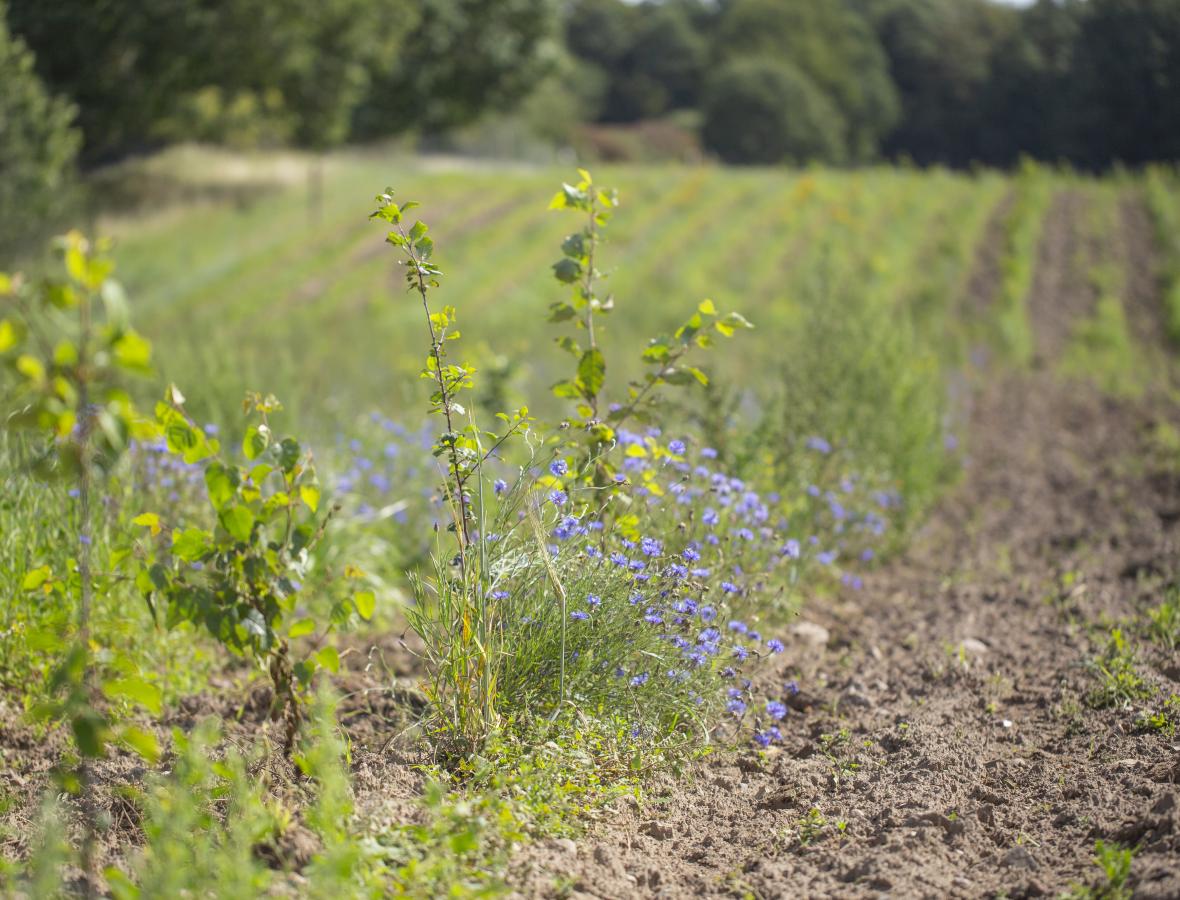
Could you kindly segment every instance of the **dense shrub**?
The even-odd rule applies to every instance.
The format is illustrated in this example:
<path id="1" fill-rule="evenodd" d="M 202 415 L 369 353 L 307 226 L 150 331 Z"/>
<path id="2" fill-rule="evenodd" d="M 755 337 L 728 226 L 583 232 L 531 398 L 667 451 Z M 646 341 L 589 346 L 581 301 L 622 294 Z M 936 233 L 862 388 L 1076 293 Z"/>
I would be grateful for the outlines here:
<path id="1" fill-rule="evenodd" d="M 800 163 L 818 160 L 833 162 L 842 160 L 847 155 L 843 137 L 845 124 L 839 110 L 806 75 L 790 64 L 769 59 L 756 58 L 731 62 L 719 70 L 708 83 L 705 94 L 703 139 L 707 148 L 729 163 L 750 164 Z"/>

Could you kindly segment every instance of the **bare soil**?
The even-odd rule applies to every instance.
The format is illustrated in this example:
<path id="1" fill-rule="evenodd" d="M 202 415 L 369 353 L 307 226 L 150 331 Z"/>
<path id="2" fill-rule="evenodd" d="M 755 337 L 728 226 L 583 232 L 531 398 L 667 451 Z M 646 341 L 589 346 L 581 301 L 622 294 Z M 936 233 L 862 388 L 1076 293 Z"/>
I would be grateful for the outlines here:
<path id="1" fill-rule="evenodd" d="M 1180 739 L 1135 726 L 1140 709 L 1094 709 L 1086 702 L 1097 682 L 1090 664 L 1116 621 L 1140 621 L 1176 576 L 1180 478 L 1153 463 L 1149 434 L 1161 416 L 1177 422 L 1177 408 L 1160 390 L 1141 400 L 1115 402 L 1084 383 L 1061 381 L 1052 370 L 1074 324 L 1095 302 L 1080 265 L 1082 196 L 1065 191 L 1053 203 L 1045 229 L 1030 306 L 1038 354 L 1034 371 L 1017 374 L 977 373 L 967 442 L 971 455 L 962 484 L 937 509 L 906 555 L 870 577 L 864 589 L 805 607 L 804 615 L 828 633 L 806 630 L 819 646 L 800 639 L 780 677 L 800 676 L 811 705 L 796 715 L 787 745 L 767 754 L 718 754 L 604 822 L 577 844 L 539 843 L 516 857 L 513 879 L 522 894 L 617 897 L 794 896 L 1038 897 L 1103 883 L 1093 859 L 1097 839 L 1138 847 L 1130 878 L 1135 897 L 1180 897 Z M 1121 215 L 1134 331 L 1141 340 L 1162 341 L 1149 312 L 1158 306 L 1142 209 L 1132 198 Z M 1180 660 L 1155 646 L 1141 655 L 1138 670 L 1164 697 L 1180 691 Z M 984 266 L 970 284 L 975 308 L 989 301 L 998 267 Z"/>

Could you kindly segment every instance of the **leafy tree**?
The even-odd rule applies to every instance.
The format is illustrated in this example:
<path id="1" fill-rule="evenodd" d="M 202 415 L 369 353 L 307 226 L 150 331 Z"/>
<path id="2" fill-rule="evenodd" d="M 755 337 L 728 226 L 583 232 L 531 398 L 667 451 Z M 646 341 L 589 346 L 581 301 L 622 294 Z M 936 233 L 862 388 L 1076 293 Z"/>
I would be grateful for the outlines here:
<path id="1" fill-rule="evenodd" d="M 79 124 L 84 136 L 84 157 L 97 161 L 150 142 L 154 124 L 166 116 L 178 97 L 193 86 L 194 71 L 211 47 L 213 17 L 207 4 L 180 0 L 154 0 L 150 3 L 127 0 L 9 0 L 8 22 L 13 32 L 23 38 L 35 54 L 38 73 L 52 89 L 65 95 L 77 105 Z"/>
<path id="2" fill-rule="evenodd" d="M 1019 26 L 1001 37 L 992 49 L 988 79 L 982 88 L 980 114 L 984 120 L 977 132 L 977 152 L 979 160 L 996 165 L 1013 165 L 1023 154 L 1047 161 L 1077 154 L 1079 96 L 1073 70 L 1073 58 L 1080 22 L 1080 3 L 1039 0 L 1036 4 L 1021 12 Z"/>
<path id="3" fill-rule="evenodd" d="M 802 163 L 815 160 L 839 162 L 847 155 L 843 139 L 847 126 L 835 105 L 805 74 L 791 64 L 763 57 L 732 61 L 720 69 L 708 83 L 705 91 L 703 136 L 706 146 L 727 162 L 749 164 Z"/>
<path id="4" fill-rule="evenodd" d="M 886 139 L 883 147 L 888 155 L 905 155 L 922 164 L 937 162 L 964 165 L 978 157 L 978 142 L 982 125 L 980 114 L 983 96 L 991 71 L 993 48 L 1018 23 L 1018 12 L 983 0 L 855 0 L 875 28 L 889 62 L 889 73 L 901 97 L 901 117 Z"/>
<path id="5" fill-rule="evenodd" d="M 72 124 L 76 112 L 69 103 L 50 94 L 35 72 L 32 54 L 21 40 L 12 36 L 5 25 L 4 4 L 0 2 L 0 109 L 0 231 L 0 254 L 9 254 L 30 237 L 30 224 L 45 221 L 64 211 L 80 137 Z"/>
<path id="6" fill-rule="evenodd" d="M 1082 162 L 1103 166 L 1116 160 L 1132 164 L 1180 158 L 1180 5 L 1174 0 L 1090 0 L 1085 4 L 1072 72 L 1081 89 L 1083 122 L 1079 123 L 1086 151 Z"/>
<path id="7" fill-rule="evenodd" d="M 509 108 L 526 96 L 549 67 L 546 43 L 556 29 L 550 0 L 431 0 L 417 5 L 419 19 L 406 36 L 394 67 L 372 71 L 372 87 L 354 119 L 354 134 L 367 139 L 417 129 L 435 131 L 466 124 L 485 113 Z"/>
<path id="8" fill-rule="evenodd" d="M 843 3 L 804 0 L 734 0 L 725 10 L 720 20 L 716 48 L 721 60 L 736 60 L 761 55 L 790 62 L 836 105 L 846 124 L 845 142 L 852 158 L 861 161 L 875 157 L 880 141 L 896 123 L 899 108 L 897 93 L 889 76 L 888 61 L 871 27 L 861 15 Z"/>

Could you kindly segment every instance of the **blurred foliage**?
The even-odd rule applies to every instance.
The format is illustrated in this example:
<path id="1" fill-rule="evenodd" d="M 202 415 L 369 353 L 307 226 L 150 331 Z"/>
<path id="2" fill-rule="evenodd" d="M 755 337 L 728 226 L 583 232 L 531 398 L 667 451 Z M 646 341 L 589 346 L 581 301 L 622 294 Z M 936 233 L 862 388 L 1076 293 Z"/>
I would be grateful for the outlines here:
<path id="1" fill-rule="evenodd" d="M 5 5 L 0 1 L 0 82 L 4 87 L 0 94 L 0 214 L 0 255 L 40 235 L 30 234 L 30 223 L 54 220 L 68 209 L 74 160 L 79 146 L 79 135 L 72 125 L 76 110 L 67 102 L 52 95 L 33 70 L 33 57 L 24 42 L 10 34 L 4 19 Z"/>
<path id="2" fill-rule="evenodd" d="M 77 106 L 84 163 L 101 163 L 170 142 L 198 140 L 238 146 L 291 144 L 321 152 L 343 143 L 411 134 L 434 149 L 525 155 L 538 144 L 599 154 L 592 124 L 616 127 L 692 118 L 707 151 L 733 164 L 807 160 L 857 164 L 888 157 L 929 164 L 1015 166 L 1023 156 L 1093 169 L 1175 159 L 1180 152 L 1180 108 L 1173 102 L 1180 70 L 1180 5 L 1173 0 L 1039 0 L 1024 8 L 989 0 L 570 0 L 162 0 L 148 5 L 129 0 L 8 0 L 7 25 L 28 47 L 47 92 Z M 608 140 L 601 157 L 651 158 L 642 141 Z M 68 143 L 38 156 L 48 168 L 69 165 Z M 669 157 L 691 159 L 678 141 Z"/>
<path id="3" fill-rule="evenodd" d="M 838 109 L 808 76 L 791 64 L 764 57 L 734 60 L 721 68 L 711 77 L 704 104 L 705 117 L 703 134 L 704 142 L 726 162 L 774 164 L 783 162 L 842 161 L 847 154 L 844 121 Z"/>

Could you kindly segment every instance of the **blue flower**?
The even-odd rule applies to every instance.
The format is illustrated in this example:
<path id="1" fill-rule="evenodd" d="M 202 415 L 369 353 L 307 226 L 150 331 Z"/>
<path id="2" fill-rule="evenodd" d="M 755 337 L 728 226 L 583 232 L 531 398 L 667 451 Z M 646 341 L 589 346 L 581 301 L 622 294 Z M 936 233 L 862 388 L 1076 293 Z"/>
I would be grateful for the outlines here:
<path id="1" fill-rule="evenodd" d="M 591 607 L 598 607 L 601 603 L 601 598 L 594 594 L 588 594 L 586 600 L 587 604 Z"/>
<path id="2" fill-rule="evenodd" d="M 872 561 L 875 555 L 873 548 L 865 548 L 862 552 L 860 557 L 862 561 L 867 562 Z"/>
<path id="3" fill-rule="evenodd" d="M 701 519 L 704 524 L 710 526 L 716 525 L 720 520 L 718 513 L 711 507 L 707 507 L 702 513 Z"/>
<path id="4" fill-rule="evenodd" d="M 505 492 L 508 487 L 507 482 L 501 479 L 496 479 L 493 484 L 494 494 L 499 495 Z"/>
<path id="5" fill-rule="evenodd" d="M 837 559 L 837 551 L 825 551 L 817 554 L 816 560 L 823 565 L 830 565 Z"/>
<path id="6" fill-rule="evenodd" d="M 549 470 L 554 477 L 564 477 L 568 472 L 568 466 L 565 460 L 561 459 L 557 459 L 549 464 Z"/>
<path id="7" fill-rule="evenodd" d="M 749 654 L 748 650 L 744 647 L 740 645 L 735 645 L 733 651 L 733 656 L 737 659 L 743 661 L 747 659 Z"/>
<path id="8" fill-rule="evenodd" d="M 715 620 L 717 614 L 716 610 L 713 606 L 708 605 L 700 607 L 698 614 L 702 621 L 709 623 Z"/>
<path id="9" fill-rule="evenodd" d="M 589 619 L 589 615 L 586 611 L 577 610 L 570 613 L 570 617 L 575 620 L 584 620 Z"/>
<path id="10" fill-rule="evenodd" d="M 735 698 L 728 700 L 726 707 L 728 711 L 734 715 L 739 717 L 745 713 L 747 706 L 742 700 Z"/>
<path id="11" fill-rule="evenodd" d="M 782 641 L 776 638 L 767 639 L 766 645 L 769 651 L 774 654 L 782 653 L 785 649 Z"/>
<path id="12" fill-rule="evenodd" d="M 747 633 L 748 627 L 745 623 L 739 620 L 731 620 L 728 624 L 728 629 L 741 634 Z"/>
<path id="13" fill-rule="evenodd" d="M 561 506 L 565 504 L 568 500 L 568 496 L 563 490 L 554 490 L 549 493 L 548 498 L 554 505 Z"/>
<path id="14" fill-rule="evenodd" d="M 791 680 L 784 685 L 785 691 L 792 696 L 797 696 L 800 692 L 800 688 L 797 681 Z"/>
<path id="15" fill-rule="evenodd" d="M 661 541 L 657 539 L 648 537 L 644 537 L 641 541 L 640 548 L 644 555 L 651 556 L 659 555 L 663 550 L 663 545 Z"/>
<path id="16" fill-rule="evenodd" d="M 822 454 L 827 454 L 831 452 L 832 448 L 830 443 L 822 438 L 823 437 L 814 436 L 807 438 L 806 445 L 807 448 Z"/>
<path id="17" fill-rule="evenodd" d="M 649 677 L 648 673 L 644 672 L 631 678 L 630 683 L 630 687 L 639 687 L 646 683 Z"/>
<path id="18" fill-rule="evenodd" d="M 701 456 L 708 459 L 716 459 L 718 455 L 717 450 L 711 447 L 703 447 L 700 452 Z"/>
<path id="19" fill-rule="evenodd" d="M 668 448 L 670 452 L 676 455 L 683 455 L 686 451 L 686 446 L 684 442 L 680 440 L 673 440 L 668 443 Z"/>
<path id="20" fill-rule="evenodd" d="M 653 608 L 649 607 L 646 611 L 644 618 L 649 624 L 663 624 L 663 617 Z"/>
<path id="21" fill-rule="evenodd" d="M 506 599 L 510 596 L 508 591 L 502 590 L 496 590 L 491 592 L 490 592 L 489 596 L 491 599 L 498 600 Z"/>
<path id="22" fill-rule="evenodd" d="M 753 742 L 762 747 L 768 747 L 773 740 L 768 732 L 759 732 L 755 732 L 752 737 Z"/>
<path id="23" fill-rule="evenodd" d="M 739 587 L 731 582 L 723 581 L 721 584 L 721 589 L 727 593 L 737 593 L 741 590 Z"/>
<path id="24" fill-rule="evenodd" d="M 779 701 L 769 699 L 766 703 L 766 710 L 768 715 L 774 720 L 779 721 L 786 717 L 788 711 L 786 705 Z"/>
<path id="25" fill-rule="evenodd" d="M 692 547 L 688 547 L 682 552 L 682 556 L 686 561 L 693 562 L 700 560 L 700 555 L 699 551 Z"/>

